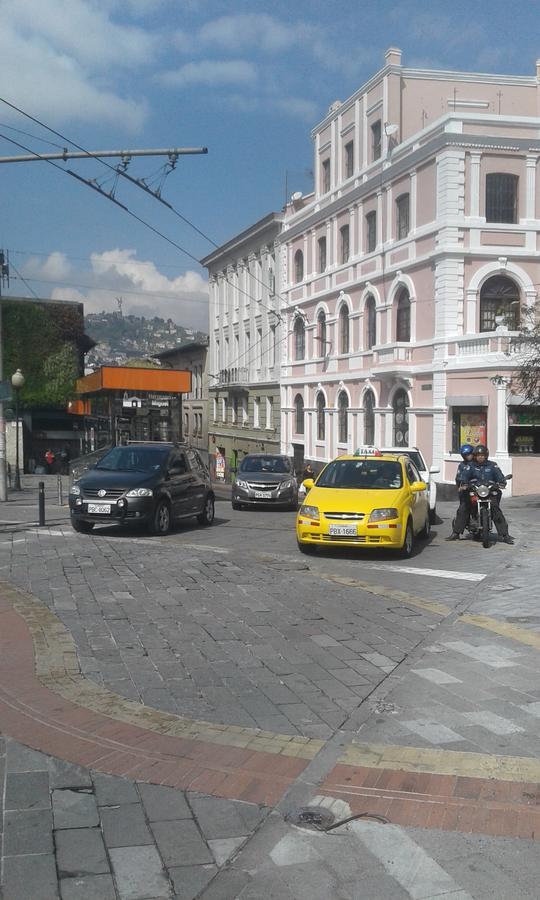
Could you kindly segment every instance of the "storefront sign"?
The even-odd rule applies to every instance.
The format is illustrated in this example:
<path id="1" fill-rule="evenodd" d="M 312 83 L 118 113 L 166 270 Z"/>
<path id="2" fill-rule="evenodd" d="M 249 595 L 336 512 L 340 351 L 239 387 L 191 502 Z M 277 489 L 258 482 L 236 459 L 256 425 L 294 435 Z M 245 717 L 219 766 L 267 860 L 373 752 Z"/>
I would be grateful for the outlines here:
<path id="1" fill-rule="evenodd" d="M 530 407 L 522 410 L 515 410 L 509 411 L 508 418 L 509 425 L 540 425 L 540 408 L 534 407 Z"/>
<path id="2" fill-rule="evenodd" d="M 460 444 L 472 444 L 473 446 L 487 443 L 487 416 L 486 412 L 479 412 L 475 413 L 460 413 Z"/>
<path id="3" fill-rule="evenodd" d="M 218 451 L 216 451 L 215 456 L 215 472 L 216 478 L 221 480 L 225 478 L 225 459 L 223 455 Z"/>

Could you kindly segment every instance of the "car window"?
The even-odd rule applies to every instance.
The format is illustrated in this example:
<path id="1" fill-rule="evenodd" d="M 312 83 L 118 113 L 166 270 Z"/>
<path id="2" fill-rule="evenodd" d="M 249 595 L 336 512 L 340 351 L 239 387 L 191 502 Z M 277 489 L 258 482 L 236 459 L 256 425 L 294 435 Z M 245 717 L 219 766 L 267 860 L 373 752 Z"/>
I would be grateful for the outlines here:
<path id="1" fill-rule="evenodd" d="M 202 467 L 200 459 L 194 450 L 186 450 L 186 454 L 190 467 L 194 471 L 199 471 Z"/>
<path id="2" fill-rule="evenodd" d="M 171 453 L 169 461 L 168 468 L 170 469 L 178 467 L 183 467 L 186 472 L 188 467 L 185 454 L 181 451 L 175 451 Z"/>
<path id="3" fill-rule="evenodd" d="M 291 465 L 288 457 L 276 456 L 251 456 L 247 455 L 242 461 L 238 470 L 243 473 L 256 473 L 261 472 L 277 474 L 291 473 Z"/>
<path id="4" fill-rule="evenodd" d="M 320 475 L 316 483 L 317 487 L 325 487 L 349 489 L 400 489 L 403 485 L 402 468 L 401 463 L 372 459 L 366 460 L 339 460 L 329 463 Z"/>
<path id="5" fill-rule="evenodd" d="M 417 470 L 411 462 L 407 462 L 406 465 L 407 476 L 409 483 L 413 484 L 417 482 L 422 481 Z"/>
<path id="6" fill-rule="evenodd" d="M 168 453 L 168 448 L 144 447 L 133 445 L 135 446 L 116 446 L 103 456 L 95 467 L 96 469 L 112 471 L 138 471 L 150 473 L 159 470 L 165 461 Z"/>

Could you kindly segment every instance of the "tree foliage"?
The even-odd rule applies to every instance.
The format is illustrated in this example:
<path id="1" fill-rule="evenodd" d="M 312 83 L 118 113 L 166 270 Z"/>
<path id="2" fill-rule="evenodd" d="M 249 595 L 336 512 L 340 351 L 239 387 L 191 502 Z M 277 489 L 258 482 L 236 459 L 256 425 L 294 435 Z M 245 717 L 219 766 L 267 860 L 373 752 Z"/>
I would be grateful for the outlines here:
<path id="1" fill-rule="evenodd" d="M 530 405 L 540 405 L 540 319 L 534 310 L 524 316 L 519 337 L 512 339 L 510 346 L 510 352 L 516 360 L 516 368 L 513 375 L 514 381 L 520 393 Z"/>

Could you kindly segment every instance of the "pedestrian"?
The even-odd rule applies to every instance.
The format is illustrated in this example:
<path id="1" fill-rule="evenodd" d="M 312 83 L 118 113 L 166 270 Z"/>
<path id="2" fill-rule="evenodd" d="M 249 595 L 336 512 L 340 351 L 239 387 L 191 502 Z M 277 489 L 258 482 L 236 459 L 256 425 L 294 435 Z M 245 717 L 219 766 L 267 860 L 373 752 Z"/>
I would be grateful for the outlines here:
<path id="1" fill-rule="evenodd" d="M 470 498 L 467 483 L 473 460 L 474 447 L 470 444 L 466 443 L 461 446 L 460 453 L 462 457 L 462 461 L 458 466 L 455 479 L 459 495 L 459 506 L 453 524 L 453 530 L 447 540 L 452 541 L 458 540 L 465 529 L 469 519 L 470 513 Z"/>
<path id="2" fill-rule="evenodd" d="M 50 475 L 53 471 L 53 467 L 55 462 L 56 457 L 53 451 L 50 448 L 45 452 L 44 457 L 48 472 Z"/>
<path id="3" fill-rule="evenodd" d="M 69 474 L 69 470 L 70 454 L 68 446 L 64 446 L 61 450 L 59 456 L 60 457 L 61 473 L 67 475 Z"/>
<path id="4" fill-rule="evenodd" d="M 302 477 L 302 481 L 309 479 L 315 479 L 315 474 L 312 466 L 309 462 L 305 465 Z"/>

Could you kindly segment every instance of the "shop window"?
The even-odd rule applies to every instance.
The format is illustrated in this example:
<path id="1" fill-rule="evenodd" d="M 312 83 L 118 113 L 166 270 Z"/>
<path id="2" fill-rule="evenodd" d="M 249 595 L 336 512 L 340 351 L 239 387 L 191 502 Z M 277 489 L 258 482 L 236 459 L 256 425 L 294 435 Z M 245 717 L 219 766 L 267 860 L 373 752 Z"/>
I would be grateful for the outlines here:
<path id="1" fill-rule="evenodd" d="M 316 403 L 317 425 L 317 441 L 325 441 L 325 399 L 323 393 L 318 393 Z"/>
<path id="2" fill-rule="evenodd" d="M 367 349 L 372 349 L 375 345 L 377 341 L 376 330 L 376 304 L 373 296 L 369 296 L 366 302 L 365 308 L 367 320 L 366 325 L 366 345 Z"/>
<path id="3" fill-rule="evenodd" d="M 364 442 L 366 446 L 373 446 L 375 442 L 375 415 L 374 411 L 375 403 L 375 399 L 373 391 L 369 390 L 365 392 L 363 405 L 364 411 Z"/>
<path id="4" fill-rule="evenodd" d="M 506 173 L 491 173 L 486 176 L 486 222 L 501 223 L 518 223 L 518 190 L 519 180 L 518 176 Z"/>
<path id="5" fill-rule="evenodd" d="M 304 277 L 304 259 L 302 250 L 297 250 L 294 257 L 294 279 L 297 284 L 302 281 Z"/>
<path id="6" fill-rule="evenodd" d="M 371 211 L 365 216 L 366 226 L 366 252 L 369 253 L 375 251 L 377 243 L 377 216 L 376 211 Z"/>
<path id="7" fill-rule="evenodd" d="M 303 318 L 299 316 L 295 320 L 294 329 L 295 355 L 295 360 L 300 361 L 304 359 L 305 355 L 305 327 Z"/>
<path id="8" fill-rule="evenodd" d="M 508 410 L 508 453 L 513 454 L 540 454 L 540 407 L 515 407 Z"/>
<path id="9" fill-rule="evenodd" d="M 511 279 L 505 276 L 498 275 L 490 278 L 483 284 L 480 294 L 480 332 L 495 331 L 499 324 L 505 325 L 509 330 L 514 331 L 519 330 L 520 318 L 520 296 L 518 287 Z"/>
<path id="10" fill-rule="evenodd" d="M 396 322 L 396 340 L 399 342 L 409 342 L 411 338 L 411 306 L 409 292 L 405 287 L 400 293 L 397 305 Z"/>
<path id="11" fill-rule="evenodd" d="M 348 438 L 348 410 L 349 408 L 348 397 L 345 391 L 341 391 L 338 398 L 338 442 L 341 444 L 347 444 Z"/>
<path id="12" fill-rule="evenodd" d="M 461 446 L 466 443 L 472 444 L 474 446 L 481 444 L 487 444 L 487 410 L 484 408 L 454 408 L 452 412 L 452 453 L 458 453 Z"/>
<path id="13" fill-rule="evenodd" d="M 304 402 L 302 397 L 299 393 L 295 398 L 294 404 L 295 408 L 295 433 L 298 435 L 304 435 Z"/>
<path id="14" fill-rule="evenodd" d="M 408 397 L 406 391 L 402 389 L 396 392 L 394 396 L 393 403 L 394 446 L 399 447 L 407 447 L 409 443 L 409 427 L 408 404 Z"/>

